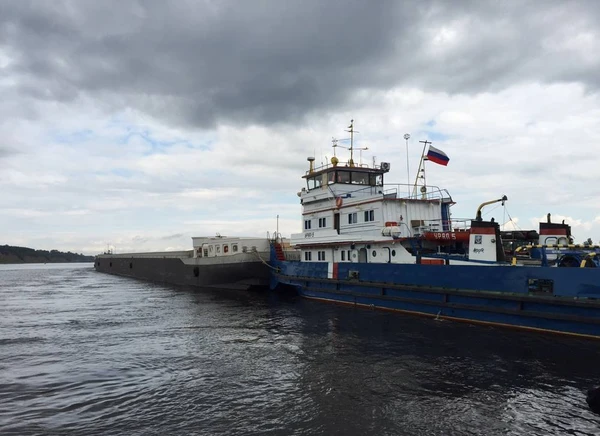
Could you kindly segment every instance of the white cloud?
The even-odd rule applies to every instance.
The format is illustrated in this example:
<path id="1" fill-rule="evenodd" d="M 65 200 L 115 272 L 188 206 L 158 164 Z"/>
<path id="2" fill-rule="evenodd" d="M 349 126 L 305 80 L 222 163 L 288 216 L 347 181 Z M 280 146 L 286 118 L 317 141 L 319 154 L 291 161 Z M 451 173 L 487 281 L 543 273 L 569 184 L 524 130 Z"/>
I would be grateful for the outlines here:
<path id="1" fill-rule="evenodd" d="M 274 231 L 278 214 L 281 232 L 287 236 L 300 230 L 301 210 L 296 193 L 302 186 L 308 156 L 315 156 L 317 165 L 332 156 L 331 138 L 345 139 L 348 122 L 355 118 L 357 147 L 369 147 L 361 153 L 363 162 L 392 162 L 387 181 L 403 184 L 407 181 L 405 133 L 410 133 L 409 152 L 412 182 L 422 148 L 418 141 L 427 139 L 451 157 L 447 168 L 427 163 L 427 183 L 448 189 L 456 203 L 452 217 L 473 218 L 480 203 L 507 195 L 506 209 L 485 207 L 485 214 L 510 227 L 536 228 L 547 213 L 571 223 L 576 239 L 600 241 L 600 214 L 597 170 L 600 166 L 600 98 L 596 92 L 598 35 L 592 14 L 553 5 L 542 17 L 483 3 L 473 11 L 458 7 L 449 12 L 443 3 L 432 3 L 407 24 L 410 34 L 395 33 L 393 25 L 362 48 L 374 48 L 372 56 L 359 48 L 343 57 L 334 43 L 328 50 L 324 38 L 319 38 L 318 61 L 300 66 L 274 45 L 256 47 L 253 56 L 216 62 L 220 71 L 195 63 L 183 39 L 175 39 L 170 63 L 160 57 L 170 53 L 154 40 L 156 52 L 126 43 L 101 57 L 93 31 L 113 35 L 129 34 L 123 23 L 91 21 L 86 13 L 78 12 L 91 27 L 81 26 L 85 41 L 74 47 L 64 41 L 43 48 L 59 60 L 46 66 L 44 51 L 31 54 L 40 64 L 25 66 L 17 40 L 0 47 L 0 65 L 23 67 L 18 75 L 12 68 L 0 81 L 5 97 L 0 103 L 0 243 L 91 253 L 102 252 L 110 242 L 120 250 L 140 251 L 190 248 L 192 236 L 207 234 L 264 235 Z M 90 46 L 94 49 L 80 63 L 96 67 L 64 73 L 74 49 Z M 140 33 L 154 22 L 147 8 L 127 9 Z M 293 54 L 315 53 L 298 29 Z M 217 47 L 247 47 L 241 42 L 216 32 Z M 62 70 L 64 76 L 34 72 L 35 66 Z M 562 16 L 568 13 L 578 30 L 562 23 Z M 253 36 L 253 42 L 270 41 L 268 33 Z M 338 56 L 333 64 L 320 69 L 332 53 Z M 132 68 L 120 77 L 118 66 Z M 309 16 L 317 10 L 299 8 Z M 505 11 L 515 21 L 500 18 Z M 549 22 L 554 30 L 542 33 Z M 39 14 L 54 14 L 43 7 Z"/>
<path id="2" fill-rule="evenodd" d="M 389 161 L 393 164 L 387 182 L 406 183 L 406 152 L 403 133 L 412 133 L 409 146 L 411 173 L 415 173 L 422 144 L 417 141 L 440 136 L 434 143 L 451 157 L 447 168 L 427 163 L 427 182 L 448 189 L 457 203 L 453 208 L 453 217 L 472 218 L 479 203 L 507 194 L 506 210 L 517 224 L 528 223 L 534 229 L 547 212 L 567 217 L 576 237 L 600 240 L 595 169 L 600 163 L 598 156 L 589 153 L 600 140 L 600 128 L 594 121 L 600 108 L 597 96 L 585 94 L 576 85 L 534 85 L 511 87 L 500 93 L 470 96 L 423 93 L 414 89 L 394 88 L 356 111 L 346 109 L 301 128 L 224 125 L 215 130 L 200 133 L 170 130 L 160 123 L 146 121 L 140 126 L 134 113 L 121 114 L 119 127 L 99 118 L 91 125 L 82 119 L 78 125 L 59 122 L 64 113 L 55 112 L 52 129 L 65 132 L 89 129 L 93 132 L 84 143 L 58 143 L 49 146 L 40 142 L 51 128 L 23 121 L 25 148 L 2 159 L 6 169 L 0 180 L 2 195 L 1 237 L 8 243 L 22 243 L 41 248 L 53 248 L 94 253 L 102 251 L 109 239 L 121 248 L 142 251 L 174 245 L 159 239 L 166 234 L 185 233 L 176 248 L 185 249 L 197 233 L 226 233 L 225 229 L 235 229 L 235 233 L 265 234 L 274 228 L 268 221 L 281 214 L 280 229 L 286 236 L 300 229 L 300 209 L 296 193 L 303 185 L 301 177 L 308 167 L 305 156 L 316 155 L 318 163 L 331 155 L 331 136 L 342 139 L 350 118 L 356 118 L 358 148 L 367 145 L 369 149 L 361 154 L 364 162 Z M 144 141 L 136 139 L 121 143 L 131 130 L 144 131 L 158 142 L 181 141 L 155 151 Z M 500 207 L 490 213 L 499 223 L 509 219 Z M 197 148 L 186 144 L 202 142 L 210 137 L 210 147 Z M 131 240 L 135 228 L 144 231 L 144 240 Z M 72 236 L 52 238 L 52 234 L 72 230 Z M 47 229 L 43 239 L 38 238 L 40 228 Z"/>

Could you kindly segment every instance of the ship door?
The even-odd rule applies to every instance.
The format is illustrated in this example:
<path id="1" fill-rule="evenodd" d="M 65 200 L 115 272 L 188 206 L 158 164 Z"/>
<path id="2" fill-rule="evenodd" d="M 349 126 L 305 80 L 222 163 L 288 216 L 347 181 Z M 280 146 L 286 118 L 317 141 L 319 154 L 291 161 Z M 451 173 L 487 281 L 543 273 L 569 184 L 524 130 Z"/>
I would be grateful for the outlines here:
<path id="1" fill-rule="evenodd" d="M 364 248 L 360 248 L 358 256 L 358 262 L 361 263 L 367 263 L 367 249 L 363 247 Z"/>
<path id="2" fill-rule="evenodd" d="M 387 263 L 391 263 L 391 249 L 388 247 L 383 247 L 383 250 L 387 250 Z"/>
<path id="3" fill-rule="evenodd" d="M 340 214 L 338 213 L 334 213 L 334 228 L 337 232 L 337 234 L 340 234 Z"/>

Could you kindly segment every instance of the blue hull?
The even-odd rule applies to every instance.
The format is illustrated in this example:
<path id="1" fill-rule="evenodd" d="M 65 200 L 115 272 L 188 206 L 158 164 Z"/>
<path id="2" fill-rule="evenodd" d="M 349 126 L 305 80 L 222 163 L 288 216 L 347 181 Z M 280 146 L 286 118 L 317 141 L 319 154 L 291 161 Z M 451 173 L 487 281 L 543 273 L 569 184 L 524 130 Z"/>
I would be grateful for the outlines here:
<path id="1" fill-rule="evenodd" d="M 277 269 L 272 272 L 271 285 L 272 290 L 282 285 L 292 287 L 303 297 L 353 305 L 405 312 L 439 318 L 590 337 L 600 338 L 600 270 L 593 268 L 561 268 L 539 267 L 433 265 L 356 263 L 336 263 L 333 274 L 328 272 L 328 263 L 271 260 L 271 264 Z"/>

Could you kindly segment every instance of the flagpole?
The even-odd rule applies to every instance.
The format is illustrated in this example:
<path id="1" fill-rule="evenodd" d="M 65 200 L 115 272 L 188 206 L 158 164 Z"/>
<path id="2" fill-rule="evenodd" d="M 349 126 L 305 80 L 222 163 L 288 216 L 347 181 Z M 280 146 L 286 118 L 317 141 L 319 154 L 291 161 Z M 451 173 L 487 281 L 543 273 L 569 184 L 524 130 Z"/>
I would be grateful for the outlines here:
<path id="1" fill-rule="evenodd" d="M 423 162 L 423 155 L 421 155 L 421 156 L 418 169 L 416 175 L 414 184 L 413 189 L 413 194 L 416 198 L 417 192 L 417 185 L 419 176 Z"/>
<path id="2" fill-rule="evenodd" d="M 407 133 L 403 136 L 406 141 L 406 148 L 407 162 L 406 160 L 407 168 L 407 194 L 409 198 L 410 196 L 410 181 L 409 160 L 409 148 L 408 139 L 410 138 L 410 134 Z"/>
<path id="3" fill-rule="evenodd" d="M 416 198 L 417 194 L 417 186 L 420 172 L 423 171 L 423 177 L 425 182 L 425 169 L 424 165 L 425 149 L 429 143 L 430 144 L 432 143 L 426 140 L 424 141 L 420 141 L 418 142 L 424 143 L 420 162 L 418 171 L 417 171 L 413 190 L 413 194 Z"/>

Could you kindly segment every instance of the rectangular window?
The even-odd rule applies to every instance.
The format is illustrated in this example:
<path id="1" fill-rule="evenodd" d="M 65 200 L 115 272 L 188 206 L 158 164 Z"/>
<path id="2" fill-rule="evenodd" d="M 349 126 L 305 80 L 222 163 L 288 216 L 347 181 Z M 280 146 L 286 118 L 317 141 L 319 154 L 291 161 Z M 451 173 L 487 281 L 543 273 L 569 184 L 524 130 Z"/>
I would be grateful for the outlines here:
<path id="1" fill-rule="evenodd" d="M 312 259 L 312 253 L 310 252 L 305 252 L 304 255 L 304 260 L 307 261 L 311 261 Z"/>
<path id="2" fill-rule="evenodd" d="M 307 230 L 311 229 L 311 220 L 305 220 L 304 225 L 304 229 Z"/>
<path id="3" fill-rule="evenodd" d="M 308 189 L 310 190 L 318 188 L 322 187 L 321 186 L 322 179 L 318 178 L 311 178 L 307 180 L 308 184 Z"/>
<path id="4" fill-rule="evenodd" d="M 348 249 L 347 254 L 348 261 L 351 261 L 351 251 L 349 250 Z"/>
<path id="5" fill-rule="evenodd" d="M 238 252 L 238 244 L 232 244 L 232 252 L 234 253 Z"/>
<path id="6" fill-rule="evenodd" d="M 382 186 L 383 184 L 383 180 L 382 175 L 378 174 L 378 175 L 371 174 L 370 177 L 369 184 L 372 186 Z"/>
<path id="7" fill-rule="evenodd" d="M 345 251 L 341 251 L 341 260 L 344 261 L 346 260 L 345 257 L 346 252 Z"/>
<path id="8" fill-rule="evenodd" d="M 326 227 L 326 218 L 319 218 L 319 228 L 323 228 Z"/>
<path id="9" fill-rule="evenodd" d="M 367 222 L 374 221 L 374 210 L 370 210 L 368 211 L 364 211 L 364 221 Z"/>
<path id="10" fill-rule="evenodd" d="M 325 258 L 325 251 L 318 251 L 318 259 L 319 261 L 323 261 L 327 260 Z"/>
<path id="11" fill-rule="evenodd" d="M 345 171 L 337 171 L 337 183 L 350 183 L 350 173 Z"/>
<path id="12" fill-rule="evenodd" d="M 216 254 L 219 254 L 221 250 L 221 246 L 220 245 L 216 245 L 215 248 Z"/>
<path id="13" fill-rule="evenodd" d="M 348 214 L 348 224 L 352 224 L 357 223 L 357 213 L 356 212 Z"/>
<path id="14" fill-rule="evenodd" d="M 208 255 L 208 249 L 206 248 L 204 248 L 204 257 L 207 257 Z"/>
<path id="15" fill-rule="evenodd" d="M 351 179 L 352 184 L 362 184 L 366 185 L 369 184 L 369 173 L 353 172 L 351 174 Z"/>

